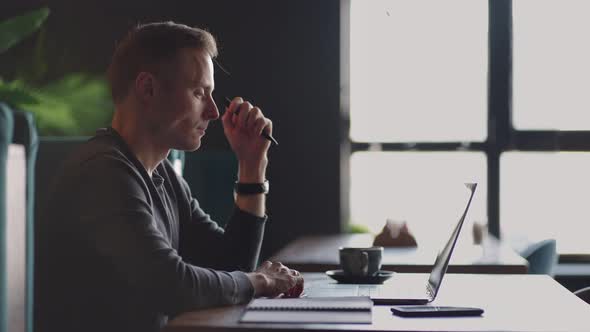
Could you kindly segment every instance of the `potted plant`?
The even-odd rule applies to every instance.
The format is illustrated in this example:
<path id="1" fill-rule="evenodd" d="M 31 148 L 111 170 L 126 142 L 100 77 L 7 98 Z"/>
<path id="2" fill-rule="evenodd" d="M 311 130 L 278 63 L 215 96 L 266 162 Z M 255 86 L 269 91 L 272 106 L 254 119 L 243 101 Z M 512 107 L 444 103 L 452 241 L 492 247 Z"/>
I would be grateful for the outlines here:
<path id="1" fill-rule="evenodd" d="M 25 110 L 34 114 L 40 141 L 36 165 L 36 176 L 35 197 L 37 216 L 45 193 L 53 176 L 69 152 L 76 146 L 87 139 L 96 129 L 109 123 L 113 108 L 106 81 L 103 77 L 86 73 L 65 73 L 61 78 L 48 82 L 39 79 L 46 71 L 47 65 L 43 50 L 47 35 L 42 29 L 32 53 L 33 59 L 18 76 L 9 81 L 0 76 L 0 101 L 15 109 Z M 41 28 L 51 12 L 48 8 L 41 8 L 0 22 L 0 56 L 26 38 Z"/>

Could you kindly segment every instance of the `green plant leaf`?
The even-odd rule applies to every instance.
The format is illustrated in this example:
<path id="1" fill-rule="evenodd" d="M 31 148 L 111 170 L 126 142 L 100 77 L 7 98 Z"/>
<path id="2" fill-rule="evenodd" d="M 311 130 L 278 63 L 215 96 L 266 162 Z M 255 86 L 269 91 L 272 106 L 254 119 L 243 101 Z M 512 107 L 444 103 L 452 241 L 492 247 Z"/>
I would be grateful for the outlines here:
<path id="1" fill-rule="evenodd" d="M 370 233 L 370 231 L 368 227 L 364 225 L 356 224 L 349 223 L 347 229 L 347 233 L 358 234 L 366 233 Z"/>
<path id="2" fill-rule="evenodd" d="M 0 22 L 0 53 L 2 53 L 19 42 L 38 29 L 41 24 L 46 20 L 49 14 L 49 9 L 45 7 L 40 9 Z"/>
<path id="3" fill-rule="evenodd" d="M 14 106 L 29 105 L 34 105 L 39 103 L 39 99 L 32 93 L 27 90 L 20 87 L 4 83 L 0 81 L 0 101 L 6 102 L 10 105 Z"/>
<path id="4" fill-rule="evenodd" d="M 0 91 L 5 93 L 0 99 L 15 108 L 32 112 L 35 116 L 38 129 L 40 133 L 46 133 L 50 135 L 75 135 L 77 132 L 77 125 L 72 116 L 72 110 L 66 103 L 59 99 L 38 89 L 31 88 L 22 81 L 16 80 L 9 83 L 0 82 Z"/>
<path id="5" fill-rule="evenodd" d="M 33 88 L 23 80 L 15 80 L 9 83 L 0 82 L 0 100 L 20 109 L 29 111 L 34 114 L 39 132 L 43 136 L 84 136 L 93 135 L 97 128 L 107 126 L 110 122 L 114 108 L 107 83 L 104 77 L 83 73 L 72 73 L 43 86 Z"/>
<path id="6" fill-rule="evenodd" d="M 23 60 L 22 64 L 18 66 L 15 74 L 15 78 L 22 81 L 27 82 L 28 85 L 38 85 L 43 83 L 49 68 L 47 61 L 48 59 L 47 53 L 49 41 L 48 36 L 48 25 L 42 25 L 39 29 L 35 36 L 35 42 L 29 57 Z"/>
<path id="7" fill-rule="evenodd" d="M 75 130 L 74 135 L 93 135 L 96 129 L 108 125 L 111 119 L 114 107 L 112 103 L 110 94 L 106 80 L 102 77 L 83 73 L 70 73 L 59 79 L 44 86 L 39 90 L 46 96 L 50 96 L 56 100 L 59 100 L 69 108 L 71 117 L 69 121 L 75 123 Z"/>

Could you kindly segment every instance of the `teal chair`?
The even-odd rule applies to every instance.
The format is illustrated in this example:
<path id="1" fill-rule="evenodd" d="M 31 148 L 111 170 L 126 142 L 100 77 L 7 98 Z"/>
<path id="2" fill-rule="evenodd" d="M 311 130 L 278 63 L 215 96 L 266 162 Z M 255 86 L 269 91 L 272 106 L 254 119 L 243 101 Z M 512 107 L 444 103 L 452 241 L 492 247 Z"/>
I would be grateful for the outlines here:
<path id="1" fill-rule="evenodd" d="M 587 303 L 590 304 L 590 287 L 586 287 L 584 288 L 583 288 L 574 292 L 574 294 Z"/>
<path id="2" fill-rule="evenodd" d="M 55 176 L 65 160 L 77 147 L 87 141 L 89 137 L 45 137 L 39 141 L 35 172 L 34 215 L 37 218 L 41 214 L 49 191 Z"/>
<path id="3" fill-rule="evenodd" d="M 185 152 L 180 150 L 171 150 L 168 156 L 168 160 L 171 162 L 178 174 L 182 176 L 185 163 Z"/>
<path id="4" fill-rule="evenodd" d="M 8 151 L 8 145 L 12 142 L 13 130 L 13 116 L 11 111 L 6 104 L 0 102 L 0 332 L 8 332 L 7 311 L 7 291 L 6 286 L 7 280 L 6 251 L 6 213 L 7 209 L 6 202 L 6 186 L 7 181 L 6 176 L 6 170 Z"/>
<path id="5" fill-rule="evenodd" d="M 14 123 L 13 143 L 25 146 L 26 160 L 26 259 L 26 278 L 25 285 L 26 289 L 25 300 L 25 324 L 27 332 L 33 332 L 33 325 L 34 273 L 34 218 L 35 174 L 35 168 L 37 155 L 39 144 L 39 139 L 34 119 L 32 113 L 17 110 L 13 111 Z"/>
<path id="6" fill-rule="evenodd" d="M 548 239 L 530 244 L 518 253 L 529 262 L 528 274 L 544 274 L 552 276 L 554 275 L 554 269 L 557 263 L 556 241 L 553 239 Z"/>
<path id="7" fill-rule="evenodd" d="M 191 189 L 192 195 L 197 198 L 202 209 L 211 216 L 211 218 L 217 222 L 222 226 L 226 224 L 233 211 L 234 205 L 233 186 L 237 178 L 238 166 L 237 160 L 233 152 L 229 151 L 196 151 L 185 154 L 184 177 Z"/>

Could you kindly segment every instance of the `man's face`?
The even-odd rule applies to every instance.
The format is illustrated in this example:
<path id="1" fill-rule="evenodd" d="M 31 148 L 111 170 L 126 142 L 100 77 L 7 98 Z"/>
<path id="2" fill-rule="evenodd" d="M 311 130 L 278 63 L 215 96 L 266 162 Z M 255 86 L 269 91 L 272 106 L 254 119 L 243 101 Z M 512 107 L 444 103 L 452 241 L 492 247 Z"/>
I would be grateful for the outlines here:
<path id="1" fill-rule="evenodd" d="M 201 140 L 210 121 L 219 118 L 219 113 L 212 96 L 214 87 L 213 68 L 212 60 L 206 52 L 195 49 L 182 49 L 177 56 L 177 60 L 174 65 L 170 66 L 170 73 L 163 73 L 167 76 L 165 80 L 160 79 L 157 85 L 153 106 L 153 115 L 152 122 L 158 140 L 157 144 L 164 144 L 166 148 L 171 148 L 180 150 L 193 151 L 199 148 L 201 144 Z"/>

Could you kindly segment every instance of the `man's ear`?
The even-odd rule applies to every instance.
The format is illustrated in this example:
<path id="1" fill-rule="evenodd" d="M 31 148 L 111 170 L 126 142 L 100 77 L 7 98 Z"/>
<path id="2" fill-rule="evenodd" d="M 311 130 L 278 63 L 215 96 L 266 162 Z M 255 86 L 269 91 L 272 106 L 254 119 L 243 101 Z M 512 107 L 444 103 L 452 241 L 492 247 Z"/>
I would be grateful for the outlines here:
<path id="1" fill-rule="evenodd" d="M 137 76 L 135 82 L 135 91 L 139 99 L 143 101 L 147 101 L 153 97 L 155 93 L 154 86 L 155 82 L 154 77 L 151 73 L 147 72 L 140 72 Z"/>

